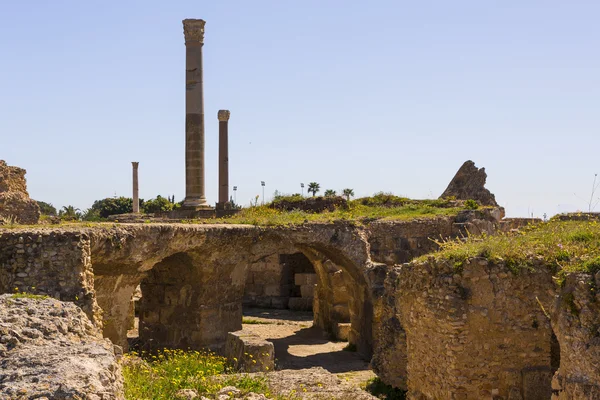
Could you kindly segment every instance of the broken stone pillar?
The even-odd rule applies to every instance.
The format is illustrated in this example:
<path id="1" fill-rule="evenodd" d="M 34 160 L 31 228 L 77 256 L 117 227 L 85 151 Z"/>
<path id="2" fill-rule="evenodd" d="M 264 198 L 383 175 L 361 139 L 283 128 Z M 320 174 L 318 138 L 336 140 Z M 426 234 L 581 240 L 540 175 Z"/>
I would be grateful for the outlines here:
<path id="1" fill-rule="evenodd" d="M 229 194 L 228 189 L 229 185 L 228 178 L 228 121 L 230 117 L 230 110 L 218 110 L 219 130 L 219 202 L 222 205 L 229 201 Z"/>
<path id="2" fill-rule="evenodd" d="M 204 149 L 205 145 L 204 128 L 203 68 L 202 53 L 205 21 L 197 19 L 184 19 L 183 23 L 186 49 L 186 196 L 184 200 L 184 206 L 189 207 L 207 206 L 205 195 L 205 176 Z"/>
<path id="3" fill-rule="evenodd" d="M 138 170 L 139 162 L 132 162 L 133 170 L 133 213 L 139 213 L 139 195 L 138 174 Z"/>

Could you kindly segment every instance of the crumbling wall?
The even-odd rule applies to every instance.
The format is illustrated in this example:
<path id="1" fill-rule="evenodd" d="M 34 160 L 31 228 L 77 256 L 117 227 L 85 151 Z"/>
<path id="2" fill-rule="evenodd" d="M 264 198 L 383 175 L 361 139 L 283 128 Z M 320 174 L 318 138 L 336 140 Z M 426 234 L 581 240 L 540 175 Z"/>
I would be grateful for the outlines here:
<path id="1" fill-rule="evenodd" d="M 21 292 L 48 295 L 60 300 L 73 302 L 82 308 L 89 318 L 100 326 L 101 322 L 101 311 L 96 302 L 90 252 L 90 239 L 85 233 L 60 230 L 39 230 L 24 231 L 0 230 L 0 293 L 8 293 Z"/>
<path id="2" fill-rule="evenodd" d="M 422 255 L 435 251 L 439 248 L 436 242 L 447 238 L 464 237 L 470 234 L 476 235 L 481 233 L 492 234 L 497 230 L 500 221 L 504 216 L 504 208 L 483 208 L 478 210 L 465 210 L 460 212 L 455 216 L 450 216 L 402 221 L 376 221 L 369 224 L 367 228 L 370 251 L 370 255 L 373 262 L 384 263 L 388 265 L 402 264 Z"/>
<path id="3" fill-rule="evenodd" d="M 81 309 L 71 302 L 62 302 L 54 299 L 24 298 L 16 298 L 13 294 L 0 295 L 0 357 L 1 361 L 0 376 L 0 399 L 95 399 L 118 400 L 123 399 L 123 381 L 113 344 L 107 339 L 102 339 L 99 327 L 92 323 Z"/>
<path id="4" fill-rule="evenodd" d="M 411 399 L 459 398 L 476 399 L 492 397 L 534 399 L 546 399 L 550 398 L 552 329 L 541 305 L 549 309 L 554 292 L 551 274 L 542 266 L 530 269 L 523 268 L 516 275 L 502 262 L 492 262 L 482 258 L 467 260 L 459 267 L 448 261 L 436 261 L 432 258 L 428 261 L 405 264 L 388 277 L 387 287 L 397 294 L 388 300 L 387 316 L 382 319 L 390 328 L 377 331 L 377 335 L 394 334 L 391 330 L 400 328 L 401 334 L 394 340 L 379 337 L 375 338 L 375 370 L 385 379 L 397 385 L 403 381 L 397 375 L 406 371 L 405 378 Z M 397 353 L 381 356 L 376 353 L 387 352 Z"/>
<path id="5" fill-rule="evenodd" d="M 553 394 L 552 399 L 558 400 L 577 399 L 600 399 L 600 295 L 597 290 L 600 286 L 600 271 L 594 275 L 587 273 L 574 273 L 567 276 L 563 287 L 552 308 L 552 324 L 560 346 L 560 366 L 553 379 L 552 384 Z"/>
<path id="6" fill-rule="evenodd" d="M 5 161 L 0 160 L 0 218 L 13 219 L 18 223 L 25 224 L 36 224 L 40 216 L 40 210 L 36 201 L 30 199 L 26 187 L 25 170 L 21 168 L 9 166 Z"/>

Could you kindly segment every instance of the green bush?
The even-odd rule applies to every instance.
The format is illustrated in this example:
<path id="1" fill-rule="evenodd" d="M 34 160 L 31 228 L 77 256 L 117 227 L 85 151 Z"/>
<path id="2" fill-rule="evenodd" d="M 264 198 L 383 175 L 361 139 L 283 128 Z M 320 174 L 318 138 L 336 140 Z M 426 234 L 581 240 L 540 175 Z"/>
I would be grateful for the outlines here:
<path id="1" fill-rule="evenodd" d="M 467 199 L 464 204 L 465 208 L 470 210 L 474 210 L 479 208 L 479 204 L 475 200 L 471 199 Z"/>

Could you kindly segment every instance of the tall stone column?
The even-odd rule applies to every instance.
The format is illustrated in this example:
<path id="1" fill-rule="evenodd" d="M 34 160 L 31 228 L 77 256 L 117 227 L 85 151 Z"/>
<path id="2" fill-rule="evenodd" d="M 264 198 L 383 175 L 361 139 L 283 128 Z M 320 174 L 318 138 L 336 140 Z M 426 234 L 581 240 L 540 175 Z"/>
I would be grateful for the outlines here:
<path id="1" fill-rule="evenodd" d="M 205 20 L 187 19 L 183 21 L 186 50 L 186 196 L 184 200 L 184 206 L 189 207 L 207 206 L 205 195 L 205 165 L 204 158 L 205 142 L 203 82 L 203 72 L 202 51 L 204 35 Z"/>
<path id="2" fill-rule="evenodd" d="M 133 172 L 133 213 L 139 213 L 139 193 L 138 174 L 138 170 L 139 162 L 132 162 Z"/>
<path id="3" fill-rule="evenodd" d="M 224 204 L 229 201 L 229 194 L 228 187 L 229 189 L 228 170 L 228 121 L 230 117 L 230 110 L 218 110 L 219 130 L 219 203 Z"/>

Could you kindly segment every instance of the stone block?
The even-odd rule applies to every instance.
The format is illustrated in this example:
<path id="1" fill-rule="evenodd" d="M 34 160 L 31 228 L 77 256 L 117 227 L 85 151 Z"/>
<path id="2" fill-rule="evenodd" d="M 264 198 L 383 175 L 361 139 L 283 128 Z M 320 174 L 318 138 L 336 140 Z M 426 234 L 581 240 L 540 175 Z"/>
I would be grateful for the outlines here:
<path id="1" fill-rule="evenodd" d="M 300 286 L 305 285 L 312 283 L 316 283 L 316 274 L 308 273 L 296 273 L 294 276 L 294 280 L 295 284 Z M 314 282 L 311 281 L 314 279 Z"/>
<path id="2" fill-rule="evenodd" d="M 308 311 L 312 310 L 312 299 L 308 298 L 292 297 L 293 298 L 289 298 L 288 304 L 288 308 L 292 310 L 303 311 Z"/>
<path id="3" fill-rule="evenodd" d="M 234 332 L 229 332 L 227 338 L 225 349 L 225 355 L 236 371 L 251 372 L 261 372 L 272 371 L 274 368 L 274 347 L 272 343 L 262 339 L 250 331 L 242 330 Z"/>
<path id="4" fill-rule="evenodd" d="M 267 296 L 280 296 L 281 294 L 281 286 L 276 284 L 274 285 L 266 285 L 264 289 L 264 294 Z"/>
<path id="5" fill-rule="evenodd" d="M 349 323 L 336 323 L 334 326 L 334 332 L 333 332 L 337 340 L 344 341 L 348 341 L 351 328 L 351 324 Z"/>
<path id="6" fill-rule="evenodd" d="M 289 300 L 289 297 L 286 297 L 282 296 L 280 297 L 272 297 L 271 300 L 271 307 L 274 308 L 279 309 L 283 309 L 287 308 Z"/>
<path id="7" fill-rule="evenodd" d="M 331 318 L 336 321 L 345 322 L 349 321 L 350 320 L 350 316 L 349 309 L 347 304 L 335 304 L 331 312 Z"/>
<path id="8" fill-rule="evenodd" d="M 539 368 L 523 369 L 523 394 L 524 399 L 540 400 L 550 398 L 552 394 L 552 389 L 551 385 L 552 379 L 552 374 L 549 368 L 543 367 Z"/>
<path id="9" fill-rule="evenodd" d="M 301 288 L 301 294 L 302 298 L 313 298 L 314 296 L 315 287 L 317 287 L 313 284 L 309 285 L 302 285 Z"/>

